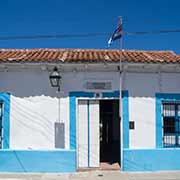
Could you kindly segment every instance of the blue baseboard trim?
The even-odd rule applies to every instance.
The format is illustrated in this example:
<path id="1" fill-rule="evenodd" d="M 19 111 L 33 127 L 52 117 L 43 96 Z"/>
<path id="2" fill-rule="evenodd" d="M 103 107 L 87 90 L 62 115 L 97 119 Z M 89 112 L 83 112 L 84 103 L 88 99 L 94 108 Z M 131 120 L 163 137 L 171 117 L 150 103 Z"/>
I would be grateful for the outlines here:
<path id="1" fill-rule="evenodd" d="M 180 170 L 180 158 L 179 153 L 180 155 L 180 149 L 176 148 L 160 148 L 158 149 L 136 149 L 138 150 L 132 149 L 134 150 L 128 149 L 124 149 L 123 152 L 123 171 L 154 171 L 173 170 Z"/>
<path id="2" fill-rule="evenodd" d="M 40 173 L 44 172 L 53 173 L 58 173 L 75 172 L 76 170 L 76 158 L 75 160 L 76 152 L 73 150 L 55 150 L 49 151 L 41 150 L 43 151 L 27 150 L 0 150 L 0 172 L 4 172 L 23 173 Z"/>

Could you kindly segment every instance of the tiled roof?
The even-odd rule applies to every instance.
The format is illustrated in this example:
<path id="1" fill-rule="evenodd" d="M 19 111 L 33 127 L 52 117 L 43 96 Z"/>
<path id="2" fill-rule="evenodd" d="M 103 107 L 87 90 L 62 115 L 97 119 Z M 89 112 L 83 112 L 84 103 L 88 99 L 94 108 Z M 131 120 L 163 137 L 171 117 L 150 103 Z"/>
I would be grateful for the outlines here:
<path id="1" fill-rule="evenodd" d="M 111 62 L 118 62 L 121 56 L 123 62 L 140 63 L 180 63 L 180 56 L 171 51 L 155 51 L 133 50 L 122 50 L 124 51 L 116 50 L 108 50 L 86 49 L 0 49 L 0 63 L 35 63 L 44 63 L 42 62 L 53 63 L 59 62 L 66 63 L 82 63 L 86 62 L 90 63 Z"/>

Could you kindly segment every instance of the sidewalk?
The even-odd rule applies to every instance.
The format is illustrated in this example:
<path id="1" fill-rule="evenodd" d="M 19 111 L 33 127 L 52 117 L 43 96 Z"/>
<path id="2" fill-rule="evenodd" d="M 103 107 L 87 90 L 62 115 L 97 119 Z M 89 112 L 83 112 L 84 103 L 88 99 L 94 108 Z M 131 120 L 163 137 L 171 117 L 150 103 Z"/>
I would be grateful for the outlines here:
<path id="1" fill-rule="evenodd" d="M 164 172 L 148 173 L 150 172 L 144 173 L 125 173 L 118 171 L 92 171 L 90 172 L 80 172 L 72 174 L 48 174 L 44 173 L 40 174 L 0 174 L 0 179 L 11 180 L 56 180 L 180 180 L 180 171 L 172 172 Z"/>

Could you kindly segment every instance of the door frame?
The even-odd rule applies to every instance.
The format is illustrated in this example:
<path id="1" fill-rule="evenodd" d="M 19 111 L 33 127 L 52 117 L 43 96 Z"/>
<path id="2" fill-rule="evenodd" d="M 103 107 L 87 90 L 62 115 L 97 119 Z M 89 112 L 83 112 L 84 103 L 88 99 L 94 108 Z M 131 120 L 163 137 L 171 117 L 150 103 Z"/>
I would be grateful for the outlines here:
<path id="1" fill-rule="evenodd" d="M 119 91 L 105 92 L 102 93 L 102 97 L 98 98 L 94 97 L 96 93 L 92 92 L 74 91 L 76 92 L 71 92 L 69 93 L 70 115 L 70 149 L 76 150 L 76 169 L 78 169 L 78 165 L 77 148 L 78 143 L 77 142 L 77 127 L 78 111 L 77 113 L 78 107 L 78 101 L 79 99 L 92 100 L 114 99 L 118 99 L 119 97 Z M 123 169 L 123 149 L 126 148 L 126 149 L 129 148 L 129 104 L 128 99 L 129 95 L 127 90 L 123 90 L 121 94 L 122 94 L 122 104 L 121 109 L 122 115 L 120 125 L 120 135 L 121 145 L 120 149 L 121 157 L 121 169 Z"/>

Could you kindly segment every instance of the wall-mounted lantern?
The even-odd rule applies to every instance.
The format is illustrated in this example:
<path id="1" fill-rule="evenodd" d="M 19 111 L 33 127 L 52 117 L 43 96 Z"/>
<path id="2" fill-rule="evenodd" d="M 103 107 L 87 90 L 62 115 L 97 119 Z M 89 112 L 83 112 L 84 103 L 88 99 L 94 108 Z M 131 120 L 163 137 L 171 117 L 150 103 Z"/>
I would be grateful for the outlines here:
<path id="1" fill-rule="evenodd" d="M 60 90 L 61 76 L 59 72 L 57 67 L 54 67 L 53 71 L 51 72 L 49 76 L 50 82 L 52 87 L 57 87 L 58 89 L 58 93 Z"/>

